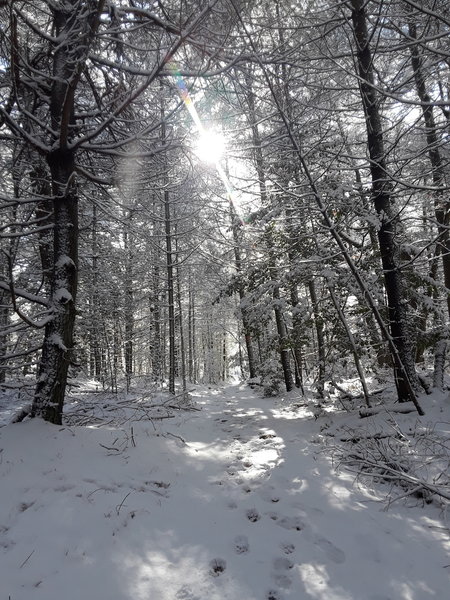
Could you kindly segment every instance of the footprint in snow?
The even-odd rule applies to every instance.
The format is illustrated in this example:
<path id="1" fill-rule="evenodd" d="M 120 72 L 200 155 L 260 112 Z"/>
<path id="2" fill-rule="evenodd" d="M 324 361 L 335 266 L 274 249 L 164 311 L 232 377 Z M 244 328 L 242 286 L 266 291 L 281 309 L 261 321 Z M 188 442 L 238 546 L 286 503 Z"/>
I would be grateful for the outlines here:
<path id="1" fill-rule="evenodd" d="M 282 600 L 282 598 L 278 591 L 276 590 L 269 590 L 265 596 L 266 600 Z"/>
<path id="2" fill-rule="evenodd" d="M 287 575 L 283 574 L 274 574 L 273 577 L 277 585 L 283 588 L 288 588 L 292 585 L 292 581 Z"/>
<path id="3" fill-rule="evenodd" d="M 278 557 L 274 559 L 273 565 L 275 570 L 280 571 L 285 571 L 289 570 L 293 568 L 294 564 L 291 560 L 285 557 Z"/>
<path id="4" fill-rule="evenodd" d="M 344 552 L 340 549 L 336 547 L 333 543 L 325 538 L 320 537 L 313 541 L 325 553 L 328 558 L 337 564 L 342 564 L 346 561 L 346 556 Z"/>
<path id="5" fill-rule="evenodd" d="M 296 517 L 289 517 L 285 516 L 287 517 L 283 517 L 277 521 L 277 524 L 285 529 L 292 530 L 301 531 L 304 527 L 304 523 L 300 518 Z"/>
<path id="6" fill-rule="evenodd" d="M 260 520 L 260 515 L 256 509 L 254 508 L 247 510 L 246 513 L 247 519 L 252 522 L 256 522 Z"/>
<path id="7" fill-rule="evenodd" d="M 61 492 L 63 492 L 71 490 L 75 488 L 75 486 L 74 485 L 66 484 L 64 486 L 64 484 L 54 488 L 54 491 Z"/>
<path id="8" fill-rule="evenodd" d="M 266 502 L 274 503 L 278 503 L 280 500 L 280 498 L 276 492 L 274 486 L 270 486 L 266 489 L 264 489 L 259 492 L 260 497 Z"/>
<path id="9" fill-rule="evenodd" d="M 178 590 L 175 595 L 175 599 L 178 600 L 202 600 L 197 596 L 186 586 L 184 586 Z"/>
<path id="10" fill-rule="evenodd" d="M 226 562 L 224 559 L 220 558 L 214 558 L 210 563 L 210 572 L 212 576 L 216 577 L 223 573 L 225 571 L 226 567 Z"/>
<path id="11" fill-rule="evenodd" d="M 358 543 L 359 550 L 362 556 L 377 563 L 381 563 L 381 553 L 377 544 L 370 535 L 366 534 L 356 534 L 355 539 Z"/>
<path id="12" fill-rule="evenodd" d="M 249 543 L 248 538 L 244 535 L 239 535 L 235 537 L 234 542 L 234 546 L 235 550 L 238 554 L 242 554 L 248 552 L 249 550 Z"/>

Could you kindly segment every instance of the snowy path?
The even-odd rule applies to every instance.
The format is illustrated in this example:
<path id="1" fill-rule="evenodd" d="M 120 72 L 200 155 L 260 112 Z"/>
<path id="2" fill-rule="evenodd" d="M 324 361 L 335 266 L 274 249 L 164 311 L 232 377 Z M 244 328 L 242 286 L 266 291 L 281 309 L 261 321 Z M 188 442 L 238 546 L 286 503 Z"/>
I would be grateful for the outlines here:
<path id="1" fill-rule="evenodd" d="M 159 436 L 148 422 L 133 424 L 134 447 L 130 442 L 131 429 L 95 428 L 58 429 L 37 421 L 1 428 L 0 503 L 0 575 L 2 600 L 180 600 L 443 600 L 448 597 L 450 564 L 448 534 L 437 507 L 407 509 L 399 504 L 386 511 L 355 486 L 351 477 L 336 474 L 325 456 L 316 454 L 317 447 L 311 443 L 319 424 L 305 411 L 296 413 L 275 404 L 274 399 L 261 399 L 245 386 L 232 386 L 219 390 L 202 389 L 194 395 L 204 411 L 185 414 L 176 421 L 164 422 Z"/>

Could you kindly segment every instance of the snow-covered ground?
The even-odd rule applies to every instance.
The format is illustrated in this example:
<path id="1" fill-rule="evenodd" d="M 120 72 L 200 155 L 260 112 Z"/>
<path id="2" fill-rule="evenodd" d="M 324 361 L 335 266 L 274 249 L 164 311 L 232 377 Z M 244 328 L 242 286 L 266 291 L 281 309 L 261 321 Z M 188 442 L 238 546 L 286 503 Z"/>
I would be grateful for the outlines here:
<path id="1" fill-rule="evenodd" d="M 0 598 L 7 600 L 277 600 L 443 600 L 449 597 L 450 549 L 446 510 L 438 503 L 410 506 L 399 500 L 386 509 L 377 492 L 355 482 L 353 473 L 336 471 L 324 444 L 324 419 L 313 415 L 306 405 L 294 407 L 286 401 L 263 398 L 243 384 L 219 388 L 198 387 L 192 394 L 202 411 L 175 411 L 165 419 L 148 421 L 141 412 L 118 423 L 113 417 L 91 424 L 56 427 L 35 419 L 0 428 Z"/>

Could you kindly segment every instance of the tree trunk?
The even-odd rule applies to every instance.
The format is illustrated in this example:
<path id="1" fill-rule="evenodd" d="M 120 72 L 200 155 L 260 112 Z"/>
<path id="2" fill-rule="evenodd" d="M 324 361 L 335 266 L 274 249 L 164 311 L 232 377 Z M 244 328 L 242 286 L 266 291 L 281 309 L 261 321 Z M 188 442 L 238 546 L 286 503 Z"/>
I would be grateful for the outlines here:
<path id="1" fill-rule="evenodd" d="M 241 225 L 232 204 L 230 202 L 230 216 L 233 236 L 234 246 L 235 266 L 238 279 L 238 291 L 240 302 L 242 303 L 245 297 L 245 289 L 242 280 L 243 271 L 242 266 L 241 244 L 240 229 Z M 257 371 L 250 326 L 247 311 L 243 306 L 240 306 L 240 310 L 248 360 L 249 379 L 254 379 L 257 375 Z"/>
<path id="2" fill-rule="evenodd" d="M 378 98 L 374 86 L 373 63 L 369 45 L 370 39 L 367 24 L 364 0 L 351 0 L 352 9 L 352 19 L 356 44 L 356 56 L 360 81 L 360 92 L 366 118 L 367 136 L 372 184 L 372 197 L 380 222 L 378 233 L 378 239 L 384 275 L 385 288 L 387 296 L 390 330 L 401 364 L 395 359 L 395 377 L 399 401 L 411 400 L 410 386 L 416 391 L 421 390 L 414 365 L 414 350 L 404 291 L 396 245 L 396 229 L 399 221 L 392 204 L 392 193 L 387 174 L 384 145 Z"/>
<path id="3" fill-rule="evenodd" d="M 314 282 L 311 279 L 308 283 L 308 289 L 310 294 L 314 318 L 314 322 L 316 331 L 317 344 L 318 370 L 317 392 L 320 398 L 323 398 L 325 379 L 325 367 L 326 359 L 325 350 L 324 327 L 322 315 L 319 309 L 317 296 Z"/>
<path id="4" fill-rule="evenodd" d="M 174 286 L 173 252 L 172 245 L 172 227 L 170 201 L 168 188 L 166 155 L 164 155 L 163 173 L 164 182 L 163 186 L 164 220 L 166 251 L 166 264 L 167 284 L 168 306 L 169 345 L 169 392 L 175 395 L 175 309 Z M 164 117 L 164 109 L 162 109 L 162 118 L 163 118 L 161 131 L 162 141 L 165 146 L 166 143 L 166 131 Z"/>
<path id="5" fill-rule="evenodd" d="M 426 89 L 424 72 L 418 44 L 410 46 L 411 59 L 414 75 L 416 90 L 421 103 L 422 114 L 425 125 L 425 134 L 429 159 L 432 169 L 433 184 L 437 188 L 434 194 L 434 209 L 438 230 L 437 251 L 441 255 L 446 291 L 447 310 L 450 317 L 450 234 L 449 230 L 450 222 L 450 204 L 444 192 L 445 182 L 445 176 L 444 167 L 439 146 L 439 140 L 430 97 Z M 417 31 L 415 23 L 409 23 L 409 37 L 417 41 Z"/>
<path id="6" fill-rule="evenodd" d="M 363 367 L 360 360 L 357 346 L 355 340 L 343 311 L 340 306 L 337 298 L 332 286 L 329 283 L 328 288 L 331 298 L 345 331 L 352 350 L 355 364 L 360 380 L 363 391 L 363 393 L 367 407 L 371 408 L 370 398 L 368 390 Z"/>
<path id="7" fill-rule="evenodd" d="M 77 286 L 78 254 L 78 196 L 75 181 L 75 160 L 74 151 L 70 146 L 70 141 L 77 132 L 74 114 L 74 101 L 77 88 L 99 20 L 99 16 L 103 6 L 103 0 L 93 1 L 85 9 L 83 17 L 79 21 L 79 4 L 77 0 L 68 1 L 52 5 L 55 38 L 60 40 L 53 54 L 53 74 L 50 92 L 50 116 L 53 148 L 46 157 L 50 170 L 52 199 L 54 219 L 53 260 L 50 289 L 50 305 L 53 312 L 52 319 L 46 325 L 36 388 L 31 413 L 55 424 L 61 424 L 69 363 L 73 360 L 73 335 Z"/>
<path id="8" fill-rule="evenodd" d="M 32 408 L 32 416 L 39 416 L 55 424 L 61 424 L 69 363 L 73 362 L 73 333 L 75 317 L 75 304 L 77 288 L 78 248 L 78 197 L 76 187 L 73 181 L 74 169 L 74 158 L 71 150 L 61 149 L 51 153 L 48 158 L 52 179 L 54 222 L 53 268 L 52 272 L 50 300 L 53 313 L 51 321 L 46 325 L 41 358 L 38 371 L 38 378 Z"/>
<path id="9" fill-rule="evenodd" d="M 134 308 L 133 304 L 134 299 L 133 286 L 133 246 L 131 236 L 131 231 L 132 211 L 130 208 L 127 220 L 125 224 L 124 235 L 125 265 L 125 276 L 124 287 L 125 296 L 124 305 L 125 327 L 124 353 L 125 365 L 125 371 L 127 387 L 127 391 L 129 390 L 131 379 L 133 372 L 133 346 L 134 324 Z"/>
<path id="10" fill-rule="evenodd" d="M 290 346 L 286 327 L 280 303 L 280 288 L 277 282 L 276 260 L 273 251 L 273 243 L 270 226 L 266 230 L 265 235 L 269 257 L 269 273 L 273 285 L 272 292 L 274 312 L 278 336 L 278 345 L 280 357 L 285 383 L 286 391 L 291 391 L 294 387 L 294 382 L 290 362 Z M 263 155 L 256 115 L 254 91 L 252 89 L 251 80 L 248 71 L 245 74 L 247 89 L 247 98 L 249 109 L 249 116 L 251 125 L 256 169 L 258 177 L 258 182 L 262 204 L 267 206 L 268 198 Z"/>

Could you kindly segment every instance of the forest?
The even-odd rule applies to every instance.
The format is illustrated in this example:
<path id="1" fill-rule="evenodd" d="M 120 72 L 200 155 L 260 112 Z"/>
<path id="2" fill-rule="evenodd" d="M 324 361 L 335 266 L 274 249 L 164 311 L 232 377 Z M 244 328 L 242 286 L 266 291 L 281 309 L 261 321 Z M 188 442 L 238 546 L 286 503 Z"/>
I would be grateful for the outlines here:
<path id="1" fill-rule="evenodd" d="M 60 424 L 67 384 L 77 371 L 98 380 L 105 387 L 116 390 L 119 379 L 148 375 L 175 394 L 175 382 L 225 382 L 231 373 L 263 387 L 266 393 L 309 387 L 321 400 L 328 385 L 352 378 L 370 406 L 369 378 L 389 368 L 400 401 L 412 401 L 421 415 L 418 395 L 434 386 L 442 390 L 450 311 L 449 164 L 449 10 L 445 1 L 303 2 L 217 0 L 210 2 L 110 2 L 68 1 L 2 2 L 1 74 L 1 180 L 0 379 L 2 386 L 17 386 L 32 400 L 32 413 Z"/>
<path id="2" fill-rule="evenodd" d="M 106 599 L 123 600 L 433 600 L 448 595 L 450 467 L 450 4 L 445 0 L 0 0 L 0 531 L 1 579 L 6 600 Z"/>

